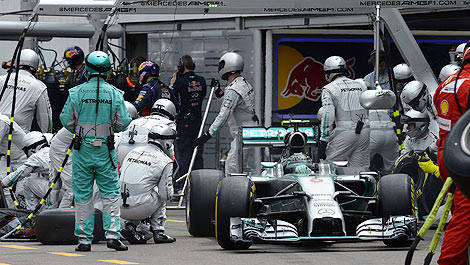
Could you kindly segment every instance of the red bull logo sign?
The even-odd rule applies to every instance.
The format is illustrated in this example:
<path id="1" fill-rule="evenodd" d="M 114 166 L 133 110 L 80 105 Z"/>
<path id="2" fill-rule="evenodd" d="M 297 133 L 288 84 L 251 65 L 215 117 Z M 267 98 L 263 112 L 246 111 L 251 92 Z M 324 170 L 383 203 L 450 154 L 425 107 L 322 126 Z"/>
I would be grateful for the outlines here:
<path id="1" fill-rule="evenodd" d="M 329 83 L 326 81 L 322 63 L 318 61 L 312 56 L 306 56 L 299 52 L 297 49 L 287 45 L 278 45 L 277 73 L 277 110 L 286 110 L 294 114 L 315 114 L 317 109 L 321 106 L 321 98 L 322 88 Z M 346 60 L 349 76 L 354 79 L 355 74 L 352 68 L 355 63 L 355 58 L 351 58 Z"/>
<path id="2" fill-rule="evenodd" d="M 282 97 L 287 98 L 292 97 L 304 98 L 308 100 L 314 101 L 318 101 L 321 96 L 321 88 L 327 83 L 324 77 L 323 70 L 323 65 L 315 60 L 311 57 L 305 57 L 302 61 L 292 68 L 289 74 L 286 85 L 281 93 Z"/>

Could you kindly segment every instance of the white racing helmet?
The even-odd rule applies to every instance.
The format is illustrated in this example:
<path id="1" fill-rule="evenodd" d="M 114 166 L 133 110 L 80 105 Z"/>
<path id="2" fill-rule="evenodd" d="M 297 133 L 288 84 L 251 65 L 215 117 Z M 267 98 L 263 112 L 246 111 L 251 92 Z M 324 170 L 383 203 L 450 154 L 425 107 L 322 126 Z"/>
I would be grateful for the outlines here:
<path id="1" fill-rule="evenodd" d="M 404 125 L 404 132 L 412 139 L 414 139 L 420 136 L 426 131 L 428 130 L 430 122 L 430 118 L 429 118 L 428 114 L 414 110 L 408 110 L 401 118 L 401 122 L 406 125 Z"/>
<path id="2" fill-rule="evenodd" d="M 176 132 L 167 125 L 156 125 L 152 127 L 148 135 L 148 140 L 149 144 L 153 144 L 161 148 L 164 152 L 168 154 L 173 144 L 176 137 Z"/>
<path id="3" fill-rule="evenodd" d="M 441 83 L 445 80 L 450 76 L 458 72 L 461 68 L 462 67 L 452 64 L 448 64 L 442 68 L 439 74 L 439 82 Z"/>
<path id="4" fill-rule="evenodd" d="M 151 115 L 162 115 L 173 121 L 174 121 L 177 113 L 176 108 L 174 104 L 171 100 L 162 98 L 157 100 L 154 104 L 151 109 Z"/>
<path id="5" fill-rule="evenodd" d="M 419 111 L 423 111 L 426 107 L 427 103 L 428 93 L 426 85 L 419 81 L 415 80 L 410 82 L 403 88 L 403 90 L 401 94 L 401 98 L 403 102 L 407 104 L 415 110 Z"/>
<path id="6" fill-rule="evenodd" d="M 132 119 L 134 119 L 138 118 L 138 114 L 137 110 L 134 105 L 130 102 L 126 101 L 124 101 L 126 107 L 129 114 Z"/>
<path id="7" fill-rule="evenodd" d="M 223 80 L 227 80 L 229 76 L 233 73 L 242 72 L 244 68 L 244 63 L 243 59 L 238 53 L 232 52 L 228 52 L 223 55 L 219 60 L 218 72 L 221 77 Z"/>
<path id="8" fill-rule="evenodd" d="M 23 151 L 27 154 L 25 155 L 30 156 L 31 154 L 36 152 L 43 147 L 49 145 L 47 139 L 44 135 L 44 134 L 38 131 L 34 131 L 27 133 L 23 138 Z"/>
<path id="9" fill-rule="evenodd" d="M 38 54 L 34 51 L 30 49 L 23 49 L 21 52 L 21 54 L 19 64 L 20 67 L 27 67 L 34 72 L 36 72 L 39 66 L 39 58 Z"/>
<path id="10" fill-rule="evenodd" d="M 399 82 L 409 82 L 413 80 L 414 80 L 413 73 L 412 75 L 411 69 L 406 63 L 402 63 L 397 65 L 393 68 L 394 78 Z"/>
<path id="11" fill-rule="evenodd" d="M 456 58 L 458 62 L 462 62 L 464 50 L 465 50 L 465 47 L 467 43 L 462 43 L 458 45 L 455 51 L 456 55 Z"/>
<path id="12" fill-rule="evenodd" d="M 347 75 L 348 73 L 345 60 L 342 57 L 338 56 L 331 56 L 326 59 L 323 65 L 324 72 L 325 74 L 325 79 L 329 82 L 331 82 L 334 78 L 335 77 L 339 75 Z"/>

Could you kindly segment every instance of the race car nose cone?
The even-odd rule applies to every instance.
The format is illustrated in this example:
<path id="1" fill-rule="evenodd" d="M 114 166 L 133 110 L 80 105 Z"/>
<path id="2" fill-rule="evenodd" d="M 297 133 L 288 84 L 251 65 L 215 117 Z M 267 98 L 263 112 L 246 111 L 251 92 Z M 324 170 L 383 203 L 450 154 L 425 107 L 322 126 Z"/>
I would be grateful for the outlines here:
<path id="1" fill-rule="evenodd" d="M 466 112 L 455 124 L 447 137 L 444 147 L 444 163 L 452 178 L 457 186 L 466 197 L 470 200 L 470 112 Z"/>
<path id="2" fill-rule="evenodd" d="M 368 90 L 363 92 L 360 97 L 360 105 L 366 109 L 390 109 L 394 106 L 396 101 L 396 97 L 392 90 L 382 90 L 379 86 L 378 89 L 374 90 Z"/>

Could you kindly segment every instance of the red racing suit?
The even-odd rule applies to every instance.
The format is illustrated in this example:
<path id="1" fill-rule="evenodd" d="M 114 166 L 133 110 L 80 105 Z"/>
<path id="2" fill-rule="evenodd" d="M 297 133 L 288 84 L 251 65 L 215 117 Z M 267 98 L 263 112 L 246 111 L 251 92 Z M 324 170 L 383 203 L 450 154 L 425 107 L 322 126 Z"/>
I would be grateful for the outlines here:
<path id="1" fill-rule="evenodd" d="M 461 73 L 457 82 L 456 93 L 458 104 L 455 96 L 454 87 L 457 74 L 452 75 L 439 85 L 435 93 L 433 100 L 435 106 L 438 112 L 439 136 L 437 143 L 438 149 L 438 163 L 441 177 L 444 182 L 449 175 L 444 164 L 443 155 L 443 149 L 446 138 L 452 127 L 462 115 L 461 111 L 465 113 L 469 101 L 470 79 L 470 64 L 467 64 Z M 470 242 L 470 203 L 458 189 L 455 190 L 452 210 L 452 217 L 446 229 L 441 249 L 441 254 L 437 264 L 444 265 L 463 265 L 467 264 L 467 253 Z M 459 111 L 457 103 L 460 107 Z"/>

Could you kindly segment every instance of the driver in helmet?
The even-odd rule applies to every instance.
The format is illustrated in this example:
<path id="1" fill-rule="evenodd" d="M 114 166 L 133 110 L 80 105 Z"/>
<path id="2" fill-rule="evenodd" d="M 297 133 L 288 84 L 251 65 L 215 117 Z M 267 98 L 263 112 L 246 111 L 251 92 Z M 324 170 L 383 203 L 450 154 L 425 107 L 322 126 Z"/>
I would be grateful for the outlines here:
<path id="1" fill-rule="evenodd" d="M 32 131 L 23 136 L 23 150 L 28 158 L 27 158 L 26 162 L 12 173 L 5 177 L 1 182 L 3 187 L 10 187 L 24 178 L 28 178 L 24 182 L 24 193 L 27 210 L 34 210 L 36 206 L 47 191 L 49 187 L 48 183 L 50 166 L 49 151 L 49 143 L 43 133 L 36 131 Z"/>
<path id="2" fill-rule="evenodd" d="M 176 108 L 170 100 L 161 98 L 157 100 L 153 106 L 150 115 L 133 120 L 129 125 L 126 130 L 121 133 L 121 135 L 117 140 L 115 144 L 117 154 L 118 164 L 121 166 L 126 155 L 134 148 L 147 145 L 147 136 L 152 127 L 159 125 L 166 125 L 176 132 L 175 115 L 176 117 Z M 173 145 L 170 149 L 170 156 L 174 161 L 174 148 Z"/>
<path id="3" fill-rule="evenodd" d="M 177 101 L 172 90 L 158 78 L 159 74 L 160 68 L 158 64 L 152 61 L 145 61 L 139 66 L 138 77 L 138 83 L 143 87 L 134 103 L 138 113 L 139 113 L 143 116 L 148 116 L 150 113 L 150 109 L 158 99 L 163 98 L 169 99 L 175 104 L 177 104 Z"/>
<path id="4" fill-rule="evenodd" d="M 150 226 L 155 244 L 175 242 L 175 239 L 169 236 L 164 233 L 166 220 L 166 202 L 172 198 L 173 194 L 172 177 L 173 173 L 173 165 L 172 161 L 169 157 L 170 150 L 176 137 L 176 132 L 168 125 L 161 124 L 153 126 L 148 133 L 148 144 L 134 149 L 127 154 L 121 168 L 121 195 L 122 199 L 121 212 L 122 218 L 129 221 L 122 231 L 123 236 L 131 243 L 146 243 L 145 237 L 136 231 L 136 227 L 141 221 L 150 217 Z"/>
<path id="5" fill-rule="evenodd" d="M 307 135 L 304 132 L 296 131 L 295 130 L 288 133 L 284 136 L 284 142 L 286 146 L 287 156 L 282 158 L 281 163 L 285 169 L 286 166 L 291 164 L 295 162 L 305 162 L 312 163 L 312 159 L 307 155 L 304 152 L 308 139 Z M 308 167 L 305 163 L 300 163 L 296 165 L 292 173 L 299 174 L 312 174 L 312 169 Z"/>
<path id="6" fill-rule="evenodd" d="M 123 92 L 119 90 L 105 81 L 111 68 L 110 60 L 107 54 L 101 51 L 96 51 L 89 54 L 85 60 L 89 81 L 69 90 L 69 96 L 60 116 L 60 120 L 65 128 L 78 136 L 74 149 L 72 165 L 72 187 L 75 201 L 76 213 L 75 235 L 80 239 L 75 251 L 91 251 L 91 244 L 93 239 L 94 221 L 94 210 L 92 197 L 94 181 L 97 184 L 103 205 L 103 226 L 106 231 L 107 247 L 120 251 L 124 251 L 128 249 L 120 240 L 120 210 L 118 202 L 120 191 L 120 187 L 113 140 L 115 132 L 123 131 L 131 120 L 123 99 Z"/>
<path id="7" fill-rule="evenodd" d="M 322 92 L 321 131 L 319 157 L 331 161 L 349 161 L 349 166 L 354 167 L 369 167 L 369 141 L 370 133 L 368 117 L 368 111 L 360 105 L 359 100 L 361 93 L 367 90 L 365 83 L 350 79 L 346 76 L 348 72 L 346 66 L 346 62 L 342 57 L 336 56 L 332 56 L 327 58 L 324 64 L 325 79 L 330 83 L 324 87 Z M 333 130 L 333 122 L 336 126 Z"/>
<path id="8" fill-rule="evenodd" d="M 64 55 L 63 57 L 65 61 L 66 61 L 72 72 L 67 76 L 66 85 L 68 89 L 86 82 L 87 78 L 85 66 L 84 61 L 85 56 L 83 50 L 77 46 L 73 46 L 68 48 L 64 51 Z"/>
<path id="9" fill-rule="evenodd" d="M 238 53 L 232 52 L 228 52 L 219 59 L 219 74 L 223 80 L 227 80 L 228 84 L 225 90 L 224 98 L 219 113 L 210 127 L 208 131 L 204 132 L 201 137 L 197 138 L 194 143 L 196 147 L 203 144 L 218 133 L 221 128 L 228 122 L 231 134 L 233 138 L 226 162 L 225 169 L 225 173 L 228 177 L 232 173 L 241 173 L 239 166 L 240 162 L 239 153 L 240 146 L 238 134 L 241 127 L 246 126 L 256 126 L 259 121 L 255 111 L 255 94 L 253 88 L 241 74 L 243 70 L 244 66 L 243 58 Z M 254 148 L 248 148 L 243 150 L 243 165 L 247 166 L 249 171 L 255 170 L 254 159 Z"/>

